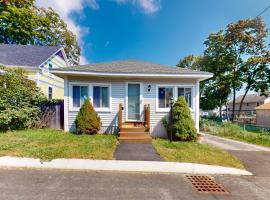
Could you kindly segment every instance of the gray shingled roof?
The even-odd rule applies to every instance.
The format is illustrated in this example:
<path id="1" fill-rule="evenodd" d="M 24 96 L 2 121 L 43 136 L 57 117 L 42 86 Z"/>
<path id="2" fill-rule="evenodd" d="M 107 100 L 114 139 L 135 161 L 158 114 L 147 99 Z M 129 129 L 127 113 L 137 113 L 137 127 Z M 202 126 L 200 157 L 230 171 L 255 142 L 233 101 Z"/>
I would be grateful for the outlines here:
<path id="1" fill-rule="evenodd" d="M 83 65 L 71 67 L 61 68 L 60 68 L 53 70 L 59 72 L 71 71 L 75 72 L 104 73 L 125 73 L 146 74 L 199 74 L 212 75 L 211 73 L 207 72 L 193 70 L 175 67 L 158 64 L 143 61 L 131 60 L 128 60 L 124 61 L 120 61 L 106 62 L 94 64 Z"/>
<path id="2" fill-rule="evenodd" d="M 265 102 L 263 101 L 267 98 L 265 96 L 261 96 L 257 94 L 247 94 L 244 100 L 244 103 L 248 103 L 261 102 Z M 243 96 L 244 95 L 241 95 L 236 98 L 236 103 L 240 103 Z M 229 102 L 232 103 L 232 102 L 233 101 Z"/>
<path id="3" fill-rule="evenodd" d="M 16 45 L 0 44 L 0 63 L 4 65 L 16 66 L 29 67 L 37 67 L 47 60 L 50 56 L 56 52 L 61 49 L 61 47 L 53 46 L 42 46 L 22 45 Z"/>

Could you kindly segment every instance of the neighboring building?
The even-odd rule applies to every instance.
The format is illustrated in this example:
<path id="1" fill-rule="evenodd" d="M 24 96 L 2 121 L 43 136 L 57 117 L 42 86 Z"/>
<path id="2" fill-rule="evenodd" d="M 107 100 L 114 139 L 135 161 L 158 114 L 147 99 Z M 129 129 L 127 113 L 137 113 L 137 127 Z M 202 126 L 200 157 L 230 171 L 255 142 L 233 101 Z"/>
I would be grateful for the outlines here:
<path id="1" fill-rule="evenodd" d="M 57 68 L 67 67 L 67 59 L 63 48 L 54 46 L 42 46 L 20 45 L 14 45 L 0 44 L 0 65 L 3 65 L 7 67 L 15 67 L 22 68 L 26 70 L 28 74 L 28 78 L 36 82 L 37 86 L 40 87 L 41 91 L 49 98 L 58 99 L 63 99 L 64 95 L 64 83 L 63 79 L 56 76 L 51 73 L 50 70 Z"/>
<path id="2" fill-rule="evenodd" d="M 268 126 L 270 127 L 270 102 L 265 104 L 264 104 L 260 106 L 256 107 L 256 121 L 257 125 Z"/>
<path id="3" fill-rule="evenodd" d="M 129 60 L 131 61 L 119 61 L 85 65 L 58 69 L 54 69 L 51 73 L 63 78 L 65 83 L 64 114 L 65 118 L 64 123 L 65 131 L 75 131 L 75 119 L 80 108 L 86 99 L 89 98 L 98 114 L 101 118 L 102 124 L 102 132 L 110 133 L 119 131 L 118 124 L 119 103 L 123 105 L 123 122 L 131 122 L 142 123 L 145 121 L 144 116 L 145 114 L 143 109 L 145 105 L 150 105 L 150 133 L 152 137 L 166 137 L 166 131 L 162 124 L 162 118 L 167 115 L 170 109 L 170 100 L 172 97 L 175 101 L 179 96 L 184 96 L 190 108 L 192 117 L 195 122 L 196 128 L 199 132 L 199 85 L 200 81 L 213 77 L 211 73 L 186 69 L 161 65 L 147 62 Z"/>
<path id="4" fill-rule="evenodd" d="M 261 96 L 257 94 L 247 94 L 243 102 L 241 112 L 246 114 L 255 115 L 256 110 L 256 106 L 257 107 L 268 102 L 270 102 L 270 98 L 269 97 Z M 235 101 L 235 113 L 237 114 L 239 110 L 241 100 L 243 96 L 244 95 L 241 95 L 237 97 Z M 232 101 L 228 103 L 228 111 L 231 112 L 233 107 L 233 101 Z"/>

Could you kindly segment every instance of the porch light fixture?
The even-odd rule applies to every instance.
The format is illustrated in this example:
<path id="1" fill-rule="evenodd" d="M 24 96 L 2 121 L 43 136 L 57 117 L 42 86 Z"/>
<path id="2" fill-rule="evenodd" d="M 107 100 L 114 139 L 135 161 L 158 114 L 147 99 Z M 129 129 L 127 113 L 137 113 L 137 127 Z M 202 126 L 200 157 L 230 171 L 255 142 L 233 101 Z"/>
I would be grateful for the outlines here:
<path id="1" fill-rule="evenodd" d="M 151 85 L 149 83 L 148 88 L 148 92 L 152 91 L 151 90 Z"/>

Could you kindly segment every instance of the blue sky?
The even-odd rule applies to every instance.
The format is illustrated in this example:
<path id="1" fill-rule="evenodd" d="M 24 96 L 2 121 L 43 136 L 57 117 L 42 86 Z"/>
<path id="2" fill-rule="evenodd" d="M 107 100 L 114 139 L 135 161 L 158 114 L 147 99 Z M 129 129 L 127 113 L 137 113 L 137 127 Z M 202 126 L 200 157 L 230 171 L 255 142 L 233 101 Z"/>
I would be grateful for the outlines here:
<path id="1" fill-rule="evenodd" d="M 37 0 L 38 6 L 50 6 L 54 8 L 68 24 L 68 26 L 77 36 L 83 51 L 82 59 L 82 63 L 93 63 L 107 61 L 127 59 L 139 59 L 163 64 L 174 65 L 183 57 L 189 54 L 201 54 L 204 48 L 203 42 L 210 32 L 215 32 L 225 27 L 228 23 L 236 21 L 240 19 L 256 17 L 265 7 L 270 5 L 270 0 L 164 0 L 75 0 L 71 1 L 61 0 L 55 0 L 49 1 L 41 0 Z M 270 10 L 262 15 L 265 21 L 270 26 Z"/>

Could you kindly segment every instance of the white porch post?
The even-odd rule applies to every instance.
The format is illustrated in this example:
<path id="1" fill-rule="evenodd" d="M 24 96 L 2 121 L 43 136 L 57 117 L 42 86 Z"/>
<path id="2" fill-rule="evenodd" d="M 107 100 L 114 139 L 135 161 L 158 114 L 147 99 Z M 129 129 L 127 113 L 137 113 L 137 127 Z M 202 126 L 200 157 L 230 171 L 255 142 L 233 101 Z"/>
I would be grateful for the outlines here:
<path id="1" fill-rule="evenodd" d="M 69 93 L 68 80 L 66 76 L 64 79 L 64 131 L 67 132 L 69 131 L 68 122 L 68 113 L 69 105 L 68 107 Z"/>
<path id="2" fill-rule="evenodd" d="M 199 126 L 200 110 L 200 81 L 198 80 L 196 80 L 196 84 L 195 99 L 196 99 L 195 104 L 195 126 L 197 130 L 198 133 L 199 131 Z"/>

